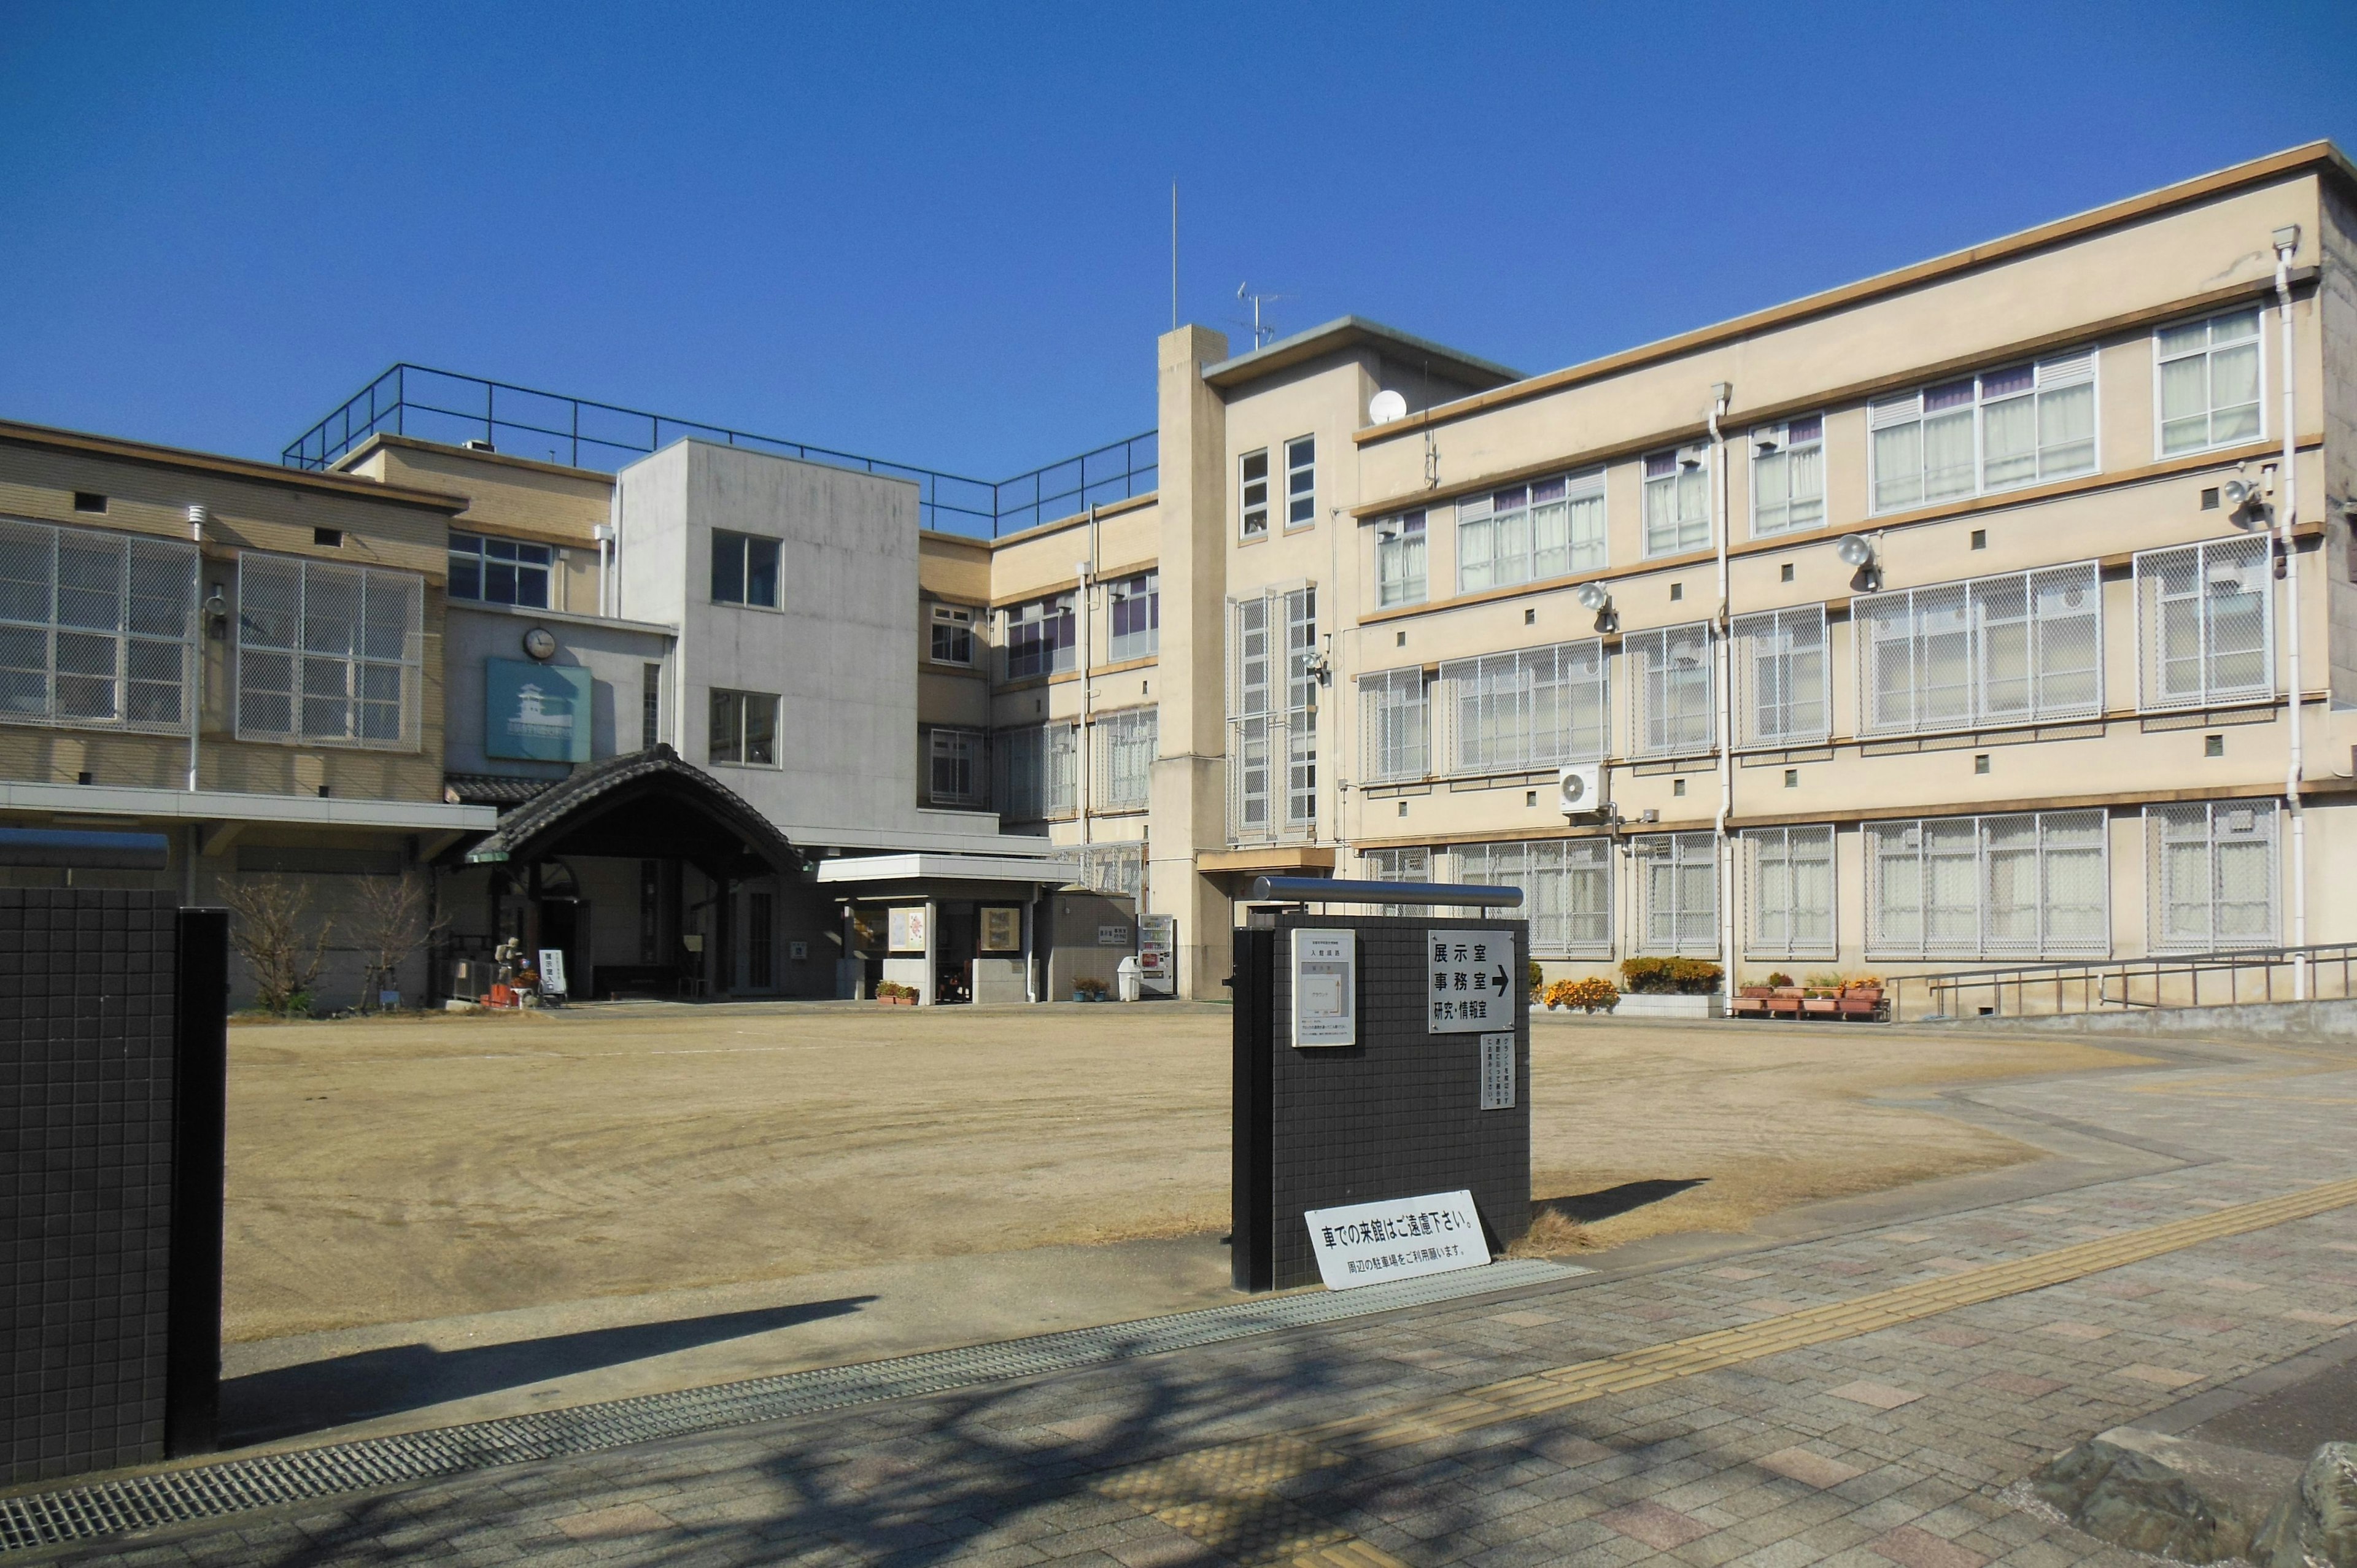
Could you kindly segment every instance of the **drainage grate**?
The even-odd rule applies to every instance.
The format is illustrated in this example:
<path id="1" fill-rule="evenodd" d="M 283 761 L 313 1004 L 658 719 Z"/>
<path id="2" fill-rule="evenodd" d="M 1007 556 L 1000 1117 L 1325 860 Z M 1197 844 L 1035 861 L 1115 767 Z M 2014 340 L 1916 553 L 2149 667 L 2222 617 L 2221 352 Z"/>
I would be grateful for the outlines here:
<path id="1" fill-rule="evenodd" d="M 1535 1260 L 1510 1260 L 1479 1268 L 1347 1292 L 1306 1294 L 1082 1330 L 636 1398 L 200 1466 L 0 1500 L 0 1552 L 508 1465 L 587 1453 L 627 1444 L 1135 1358 L 1566 1278 L 1589 1271 Z"/>

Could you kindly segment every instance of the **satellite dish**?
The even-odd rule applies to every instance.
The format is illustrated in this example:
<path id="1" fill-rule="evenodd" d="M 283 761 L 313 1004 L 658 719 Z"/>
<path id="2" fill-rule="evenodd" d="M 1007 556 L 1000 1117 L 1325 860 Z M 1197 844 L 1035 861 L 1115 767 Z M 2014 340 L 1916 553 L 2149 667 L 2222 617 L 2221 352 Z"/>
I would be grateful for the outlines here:
<path id="1" fill-rule="evenodd" d="M 1402 393 L 1394 390 L 1384 390 L 1377 392 L 1369 403 L 1369 414 L 1371 423 L 1377 425 L 1384 424 L 1404 417 L 1407 412 L 1406 401 Z"/>
<path id="2" fill-rule="evenodd" d="M 1841 537 L 1836 545 L 1836 555 L 1843 564 L 1857 568 L 1869 564 L 1874 560 L 1874 551 L 1871 542 L 1862 535 L 1851 532 Z"/>

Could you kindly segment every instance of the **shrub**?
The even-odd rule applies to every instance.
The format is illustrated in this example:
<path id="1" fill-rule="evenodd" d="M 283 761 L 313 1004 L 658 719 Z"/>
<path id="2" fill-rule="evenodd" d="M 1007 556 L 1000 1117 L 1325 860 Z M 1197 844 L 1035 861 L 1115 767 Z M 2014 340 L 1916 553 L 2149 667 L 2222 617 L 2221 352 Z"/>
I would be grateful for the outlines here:
<path id="1" fill-rule="evenodd" d="M 1794 985 L 1795 982 L 1790 974 L 1780 971 L 1770 972 L 1763 983 L 1770 988 L 1789 988 Z"/>
<path id="2" fill-rule="evenodd" d="M 1609 981 L 1598 976 L 1575 980 L 1557 981 L 1548 987 L 1544 999 L 1548 1006 L 1576 1007 L 1589 1014 L 1600 1009 L 1609 1011 L 1617 1003 L 1620 993 Z"/>
<path id="3" fill-rule="evenodd" d="M 1527 980 L 1527 990 L 1534 998 L 1539 998 L 1547 988 L 1541 963 L 1534 959 L 1527 961 L 1526 976 Z"/>
<path id="4" fill-rule="evenodd" d="M 1628 992 L 1640 994 L 1710 994 L 1717 990 L 1722 972 L 1718 964 L 1702 960 L 1677 958 L 1634 958 L 1623 961 L 1620 966 Z"/>
<path id="5" fill-rule="evenodd" d="M 887 980 L 878 983 L 876 988 L 876 998 L 880 1001 L 888 1001 L 905 999 L 914 1000 L 919 994 L 915 986 Z"/>
<path id="6" fill-rule="evenodd" d="M 1090 975 L 1075 979 L 1074 989 L 1090 1001 L 1102 1001 L 1108 993 L 1109 988 L 1106 983 L 1101 979 Z"/>

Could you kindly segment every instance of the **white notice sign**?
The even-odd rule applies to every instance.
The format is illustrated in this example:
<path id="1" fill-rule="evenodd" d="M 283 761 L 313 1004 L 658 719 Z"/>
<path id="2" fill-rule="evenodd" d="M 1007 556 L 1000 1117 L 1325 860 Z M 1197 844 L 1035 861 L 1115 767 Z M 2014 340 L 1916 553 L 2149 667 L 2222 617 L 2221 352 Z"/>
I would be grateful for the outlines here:
<path id="1" fill-rule="evenodd" d="M 1512 932 L 1502 930 L 1427 929 L 1426 949 L 1429 968 L 1427 1034 L 1478 1032 L 1514 1024 L 1513 969 L 1516 955 Z"/>
<path id="2" fill-rule="evenodd" d="M 539 950 L 540 991 L 545 995 L 561 995 L 568 993 L 563 950 L 555 949 Z"/>
<path id="3" fill-rule="evenodd" d="M 1335 1290 L 1484 1265 L 1491 1261 L 1477 1210 L 1468 1190 L 1311 1211 L 1304 1216 L 1324 1284 Z"/>
<path id="4" fill-rule="evenodd" d="M 1516 1036 L 1512 1032 L 1482 1034 L 1480 1040 L 1480 1110 L 1485 1111 L 1512 1109 L 1515 1104 L 1516 1079 Z"/>
<path id="5" fill-rule="evenodd" d="M 1296 929 L 1292 933 L 1291 958 L 1293 1045 L 1298 1047 L 1354 1046 L 1355 1042 L 1355 933 L 1348 929 Z"/>

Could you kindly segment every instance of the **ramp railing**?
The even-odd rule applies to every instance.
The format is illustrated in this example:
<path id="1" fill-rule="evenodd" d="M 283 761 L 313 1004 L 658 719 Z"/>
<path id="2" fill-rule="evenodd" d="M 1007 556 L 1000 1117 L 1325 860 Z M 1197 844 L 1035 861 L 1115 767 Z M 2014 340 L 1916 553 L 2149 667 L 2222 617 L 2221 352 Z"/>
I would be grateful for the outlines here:
<path id="1" fill-rule="evenodd" d="M 1892 1021 L 1985 1016 L 2031 1017 L 2105 1011 L 2227 1005 L 2240 1004 L 2351 998 L 2357 967 L 2357 943 L 2333 943 L 2064 963 L 2014 965 L 1889 977 Z"/>

